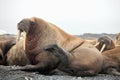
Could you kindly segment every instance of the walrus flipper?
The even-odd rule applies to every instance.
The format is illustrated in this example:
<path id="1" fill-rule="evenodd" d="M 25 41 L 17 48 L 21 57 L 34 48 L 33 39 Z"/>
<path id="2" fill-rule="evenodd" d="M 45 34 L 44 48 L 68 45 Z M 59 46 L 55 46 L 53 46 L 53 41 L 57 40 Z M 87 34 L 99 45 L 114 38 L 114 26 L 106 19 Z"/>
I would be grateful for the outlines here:
<path id="1" fill-rule="evenodd" d="M 62 64 L 62 65 L 67 66 L 69 62 L 68 60 L 68 56 L 67 53 L 69 52 L 67 52 L 58 46 L 59 45 L 54 44 L 53 45 L 49 45 L 45 47 L 44 46 L 44 50 L 49 51 L 59 59 Z"/>

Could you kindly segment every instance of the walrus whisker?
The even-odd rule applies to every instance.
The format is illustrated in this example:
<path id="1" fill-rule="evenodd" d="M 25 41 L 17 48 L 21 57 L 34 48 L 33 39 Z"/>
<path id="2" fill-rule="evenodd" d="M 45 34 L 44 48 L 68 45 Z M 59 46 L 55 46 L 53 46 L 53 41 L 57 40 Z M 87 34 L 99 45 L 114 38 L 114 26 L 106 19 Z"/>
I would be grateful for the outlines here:
<path id="1" fill-rule="evenodd" d="M 102 52 L 106 46 L 105 44 L 104 44 L 101 49 L 100 52 L 101 54 Z"/>

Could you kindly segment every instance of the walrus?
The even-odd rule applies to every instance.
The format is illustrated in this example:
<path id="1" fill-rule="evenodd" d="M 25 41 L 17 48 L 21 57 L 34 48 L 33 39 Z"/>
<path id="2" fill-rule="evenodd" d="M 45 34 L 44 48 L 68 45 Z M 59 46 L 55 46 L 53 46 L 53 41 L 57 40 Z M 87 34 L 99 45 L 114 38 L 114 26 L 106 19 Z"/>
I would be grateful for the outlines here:
<path id="1" fill-rule="evenodd" d="M 10 34 L 2 34 L 4 35 L 0 35 L 0 37 L 1 45 L 5 45 L 4 46 L 3 48 L 3 46 L 1 47 L 2 49 L 2 50 L 0 49 L 0 65 L 7 65 L 5 66 L 15 65 L 24 66 L 29 62 L 26 56 L 24 49 L 23 42 L 24 40 L 21 39 L 17 44 L 16 41 L 16 36 L 14 36 Z M 3 49 L 4 50 L 5 46 L 6 47 L 9 46 L 4 44 L 9 44 L 10 46 L 11 43 L 14 43 L 14 45 L 11 45 L 12 46 L 7 50 L 6 50 L 7 51 L 3 53 L 2 51 Z M 4 58 L 4 63 L 3 61 Z"/>
<path id="2" fill-rule="evenodd" d="M 120 46 L 120 33 L 118 33 L 116 37 L 116 41 L 114 42 L 116 42 L 116 46 Z"/>
<path id="3" fill-rule="evenodd" d="M 94 45 L 98 42 L 97 41 L 96 39 L 87 39 L 86 41 L 92 44 L 93 45 Z"/>
<path id="4" fill-rule="evenodd" d="M 69 75 L 76 76 L 92 76 L 96 75 L 99 71 L 98 72 L 98 67 L 96 70 L 96 66 L 97 67 L 100 65 L 96 63 L 99 62 L 100 59 L 94 60 L 97 59 L 95 58 L 99 56 L 97 55 L 101 53 L 98 53 L 96 54 L 97 49 L 96 51 L 92 48 L 94 47 L 84 47 L 87 45 L 82 44 L 84 45 L 82 45 L 71 53 L 70 53 L 62 48 L 55 44 L 52 45 L 49 45 L 43 48 L 45 49 L 45 50 L 50 52 L 57 57 L 58 57 L 58 58 L 60 61 L 61 62 L 58 68 L 58 69 L 67 73 L 69 73 Z M 91 66 L 94 64 L 96 64 L 95 66 Z M 99 69 L 100 71 L 100 68 Z"/>
<path id="5" fill-rule="evenodd" d="M 95 44 L 97 45 L 95 45 L 97 49 L 101 52 L 103 52 L 107 50 L 109 50 L 115 48 L 115 44 L 111 37 L 110 37 L 106 35 L 103 36 L 102 35 L 99 39 L 98 37 L 98 43 Z"/>
<path id="6" fill-rule="evenodd" d="M 59 58 L 52 54 L 53 53 L 45 50 L 44 51 L 44 47 L 49 45 L 51 44 L 55 44 L 59 45 L 59 46 L 67 51 L 69 55 L 71 55 L 69 62 L 75 65 L 70 67 L 72 71 L 73 72 L 75 76 L 92 76 L 97 74 L 101 69 L 103 61 L 103 57 L 102 56 L 99 52 L 96 47 L 91 44 L 87 42 L 83 39 L 82 38 L 71 35 L 65 32 L 61 29 L 59 28 L 55 25 L 42 19 L 35 17 L 31 17 L 33 18 L 26 18 L 20 21 L 17 26 L 19 31 L 18 38 L 17 40 L 19 41 L 20 35 L 23 32 L 25 32 L 26 37 L 25 38 L 25 51 L 28 58 L 30 62 L 30 64 L 23 67 L 20 67 L 19 70 L 28 71 L 37 71 L 41 73 L 42 74 L 48 74 L 53 70 L 59 67 L 59 65 L 61 62 L 59 59 Z M 63 71 L 65 70 L 66 72 L 65 68 L 64 70 L 60 69 Z M 69 73 L 69 69 L 67 69 L 68 71 Z M 67 56 L 67 53 L 66 54 Z M 66 64 L 67 66 L 67 63 Z"/>
<path id="7" fill-rule="evenodd" d="M 0 35 L 0 41 L 9 40 L 15 40 L 16 38 L 16 36 L 11 34 L 4 34 Z"/>
<path id="8" fill-rule="evenodd" d="M 15 41 L 12 39 L 8 40 L 0 41 L 0 65 L 6 65 L 6 55 L 8 51 L 9 51 L 11 47 L 15 45 Z"/>
<path id="9" fill-rule="evenodd" d="M 100 73 L 109 74 L 116 75 L 120 75 L 120 57 L 119 59 L 120 53 L 120 46 L 117 46 L 116 48 L 114 41 L 112 40 L 113 39 L 108 36 L 103 36 L 98 39 L 99 44 L 96 46 L 98 49 L 99 50 L 102 52 L 101 54 L 103 55 L 103 62 L 102 71 L 101 69 Z M 104 44 L 106 46 L 103 48 Z M 101 51 L 101 47 L 103 50 Z"/>
<path id="10" fill-rule="evenodd" d="M 25 40 L 21 40 L 17 43 L 7 52 L 6 57 L 6 62 L 7 64 L 5 65 L 9 65 L 10 67 L 10 65 L 23 66 L 27 65 L 29 62 L 25 53 L 23 42 Z"/>
<path id="11" fill-rule="evenodd" d="M 104 58 L 103 64 L 101 72 L 102 73 L 110 74 L 115 75 L 119 75 L 120 77 L 120 46 L 118 46 L 112 49 L 108 50 L 107 50 L 103 52 L 102 53 L 102 54 Z"/>

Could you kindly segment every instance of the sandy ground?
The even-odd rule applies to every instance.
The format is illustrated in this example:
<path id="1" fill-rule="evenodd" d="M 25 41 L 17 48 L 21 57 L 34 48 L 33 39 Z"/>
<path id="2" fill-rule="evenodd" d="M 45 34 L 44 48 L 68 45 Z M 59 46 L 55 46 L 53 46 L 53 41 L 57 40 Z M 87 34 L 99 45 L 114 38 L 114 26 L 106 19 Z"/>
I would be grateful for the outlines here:
<path id="1" fill-rule="evenodd" d="M 13 71 L 11 70 L 11 66 L 6 66 L 8 67 L 4 66 L 0 66 L 0 80 L 120 80 L 120 76 L 116 76 L 103 74 L 98 74 L 97 76 L 89 77 L 76 77 L 64 75 L 42 75 L 36 72 L 31 72 L 17 71 Z"/>

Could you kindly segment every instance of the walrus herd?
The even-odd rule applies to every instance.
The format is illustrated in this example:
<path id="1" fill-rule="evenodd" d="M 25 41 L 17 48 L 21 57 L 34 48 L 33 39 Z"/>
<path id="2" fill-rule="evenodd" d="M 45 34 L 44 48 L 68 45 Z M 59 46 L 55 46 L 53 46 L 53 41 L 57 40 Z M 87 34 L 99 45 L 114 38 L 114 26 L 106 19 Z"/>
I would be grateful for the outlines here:
<path id="1" fill-rule="evenodd" d="M 27 18 L 23 19 L 17 24 L 18 34 L 16 38 L 17 39 L 7 39 L 3 41 L 2 39 L 0 42 L 0 65 L 4 65 L 8 66 L 13 65 L 17 65 L 21 66 L 14 69 L 12 70 L 32 71 L 36 71 L 42 74 L 49 75 L 53 70 L 57 69 L 68 74 L 68 75 L 75 76 L 94 76 L 100 73 L 111 74 L 116 75 L 120 75 L 120 57 L 119 59 L 120 53 L 120 47 L 116 45 L 114 41 L 108 36 L 104 36 L 100 37 L 95 45 L 92 44 L 88 41 L 79 37 L 68 34 L 57 26 L 40 18 L 34 17 L 30 18 Z M 23 34 L 23 39 L 20 39 L 21 35 L 22 32 Z"/>

